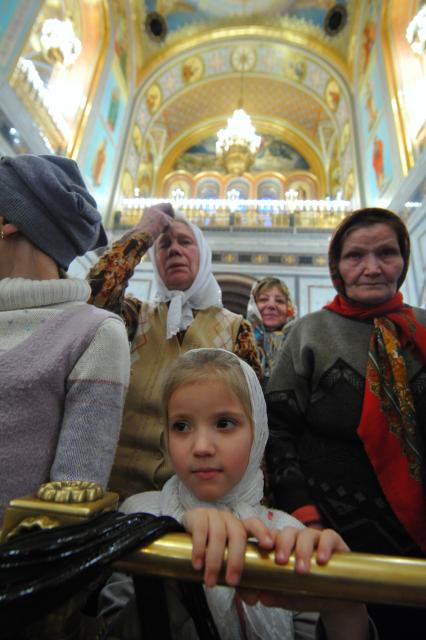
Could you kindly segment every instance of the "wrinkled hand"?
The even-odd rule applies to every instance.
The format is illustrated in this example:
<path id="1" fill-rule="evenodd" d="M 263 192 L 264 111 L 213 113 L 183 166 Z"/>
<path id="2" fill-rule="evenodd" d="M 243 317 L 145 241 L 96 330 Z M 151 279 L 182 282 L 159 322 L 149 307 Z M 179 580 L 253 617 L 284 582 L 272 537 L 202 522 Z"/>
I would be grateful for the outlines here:
<path id="1" fill-rule="evenodd" d="M 168 228 L 175 215 L 172 205 L 168 203 L 162 203 L 146 208 L 137 224 L 135 226 L 133 230 L 149 232 L 154 241 Z"/>
<path id="2" fill-rule="evenodd" d="M 257 538 L 260 546 L 266 550 L 271 550 L 275 544 L 267 527 L 258 518 L 252 518 L 242 521 L 229 512 L 210 508 L 198 508 L 186 512 L 183 519 L 183 524 L 185 528 L 192 536 L 193 549 L 192 554 L 192 564 L 195 571 L 204 568 L 204 581 L 207 586 L 212 587 L 216 585 L 223 561 L 226 546 L 228 551 L 225 579 L 230 586 L 238 585 L 244 566 L 246 545 L 248 536 Z"/>

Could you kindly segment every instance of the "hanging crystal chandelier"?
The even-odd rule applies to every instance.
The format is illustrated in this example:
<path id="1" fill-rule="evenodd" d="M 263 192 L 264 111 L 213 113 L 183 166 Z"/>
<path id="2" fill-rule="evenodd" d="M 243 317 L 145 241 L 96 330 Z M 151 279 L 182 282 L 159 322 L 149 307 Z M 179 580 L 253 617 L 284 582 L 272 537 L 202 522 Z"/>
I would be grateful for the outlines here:
<path id="1" fill-rule="evenodd" d="M 421 55 L 425 52 L 426 48 L 426 6 L 424 4 L 409 24 L 406 31 L 406 37 L 414 53 Z"/>
<path id="2" fill-rule="evenodd" d="M 228 173 L 236 175 L 241 175 L 250 168 L 254 161 L 261 142 L 261 137 L 257 134 L 249 116 L 242 108 L 238 108 L 228 120 L 227 128 L 219 130 L 217 134 L 216 151 L 217 156 L 221 161 Z"/>
<path id="3" fill-rule="evenodd" d="M 55 18 L 45 20 L 43 24 L 40 39 L 42 49 L 47 60 L 52 63 L 60 63 L 67 67 L 72 66 L 78 57 L 81 51 L 81 43 L 75 34 L 71 20 L 62 21 Z"/>
<path id="4" fill-rule="evenodd" d="M 244 73 L 246 59 L 243 53 L 241 60 L 240 95 L 238 107 L 228 120 L 227 127 L 219 130 L 217 134 L 216 151 L 216 155 L 226 170 L 229 174 L 240 175 L 249 170 L 255 159 L 256 154 L 260 147 L 261 141 L 261 137 L 257 135 L 249 115 L 243 110 L 243 95 Z"/>

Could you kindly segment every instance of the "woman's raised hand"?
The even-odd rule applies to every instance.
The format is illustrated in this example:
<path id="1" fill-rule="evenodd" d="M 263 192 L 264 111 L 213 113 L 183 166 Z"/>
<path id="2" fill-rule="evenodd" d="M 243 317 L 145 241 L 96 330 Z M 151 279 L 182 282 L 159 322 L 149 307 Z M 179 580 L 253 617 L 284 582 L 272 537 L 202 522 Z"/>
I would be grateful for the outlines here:
<path id="1" fill-rule="evenodd" d="M 196 508 L 185 513 L 183 520 L 184 527 L 192 536 L 193 547 L 192 556 L 193 569 L 200 570 L 204 568 L 204 583 L 211 588 L 217 584 L 219 574 L 223 563 L 225 547 L 228 551 L 225 579 L 230 586 L 238 585 L 244 566 L 246 545 L 248 536 L 256 538 L 263 549 L 270 550 L 274 547 L 274 540 L 267 527 L 258 518 L 251 518 L 243 522 L 230 512 L 211 508 Z"/>
<path id="2" fill-rule="evenodd" d="M 152 237 L 154 241 L 168 228 L 175 215 L 172 205 L 168 203 L 162 203 L 146 208 L 137 224 L 135 225 L 134 230 L 148 232 Z"/>

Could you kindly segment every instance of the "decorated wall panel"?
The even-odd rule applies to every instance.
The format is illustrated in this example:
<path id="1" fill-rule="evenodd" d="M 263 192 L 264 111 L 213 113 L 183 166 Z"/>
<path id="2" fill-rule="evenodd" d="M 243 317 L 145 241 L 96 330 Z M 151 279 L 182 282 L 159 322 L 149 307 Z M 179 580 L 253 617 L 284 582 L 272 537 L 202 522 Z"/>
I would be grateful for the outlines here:
<path id="1" fill-rule="evenodd" d="M 379 0 L 366 0 L 362 17 L 359 34 L 356 72 L 357 82 L 354 92 L 358 116 L 358 124 L 359 144 L 361 151 L 365 198 L 366 205 L 373 205 L 385 201 L 394 186 L 395 171 L 400 173 L 400 164 L 394 153 L 396 147 L 392 115 L 389 106 L 389 91 L 383 71 L 382 43 L 380 37 L 380 26 L 381 16 Z"/>

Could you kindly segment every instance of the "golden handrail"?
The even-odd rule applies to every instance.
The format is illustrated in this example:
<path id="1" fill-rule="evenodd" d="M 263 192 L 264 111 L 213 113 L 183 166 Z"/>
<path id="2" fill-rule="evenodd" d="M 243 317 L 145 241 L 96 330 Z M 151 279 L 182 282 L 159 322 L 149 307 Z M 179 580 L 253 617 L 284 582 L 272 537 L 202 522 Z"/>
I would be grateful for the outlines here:
<path id="1" fill-rule="evenodd" d="M 335 553 L 326 565 L 319 567 L 313 559 L 309 576 L 294 573 L 294 557 L 284 566 L 275 564 L 273 555 L 259 550 L 256 544 L 250 542 L 247 546 L 245 568 L 241 583 L 245 587 L 283 592 L 287 594 L 369 602 L 406 605 L 426 607 L 426 559 L 356 553 Z M 35 518 L 37 528 L 48 528 L 62 524 L 76 524 L 107 510 L 116 510 L 118 502 L 118 495 L 109 491 L 104 497 L 93 502 L 70 504 L 44 501 L 34 495 L 12 500 L 3 520 L 2 540 L 13 534 L 15 528 L 26 526 L 33 527 Z M 144 548 L 131 553 L 113 564 L 113 568 L 132 574 L 144 574 L 198 581 L 202 581 L 202 572 L 193 571 L 191 563 L 192 541 L 188 533 L 166 535 Z M 47 519 L 47 524 L 41 521 L 41 516 Z M 220 582 L 224 585 L 223 574 Z"/>
<path id="2" fill-rule="evenodd" d="M 273 555 L 260 551 L 256 544 L 250 542 L 247 547 L 245 568 L 240 586 L 282 592 L 288 594 L 370 602 L 416 606 L 426 606 L 426 560 L 358 553 L 335 553 L 326 565 L 320 567 L 313 559 L 309 576 L 294 573 L 294 556 L 286 566 L 276 564 Z M 146 547 L 137 551 L 114 563 L 114 569 L 137 575 L 143 574 L 197 581 L 201 581 L 203 573 L 193 570 L 191 563 L 192 542 L 189 534 L 180 533 L 166 535 Z M 222 575 L 221 584 L 225 584 Z"/>

